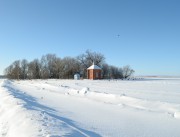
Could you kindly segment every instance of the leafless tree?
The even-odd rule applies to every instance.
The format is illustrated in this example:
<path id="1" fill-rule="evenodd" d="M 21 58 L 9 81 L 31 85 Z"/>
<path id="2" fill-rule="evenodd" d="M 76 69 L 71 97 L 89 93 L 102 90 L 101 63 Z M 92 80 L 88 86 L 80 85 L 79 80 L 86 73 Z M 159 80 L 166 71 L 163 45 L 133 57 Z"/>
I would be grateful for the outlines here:
<path id="1" fill-rule="evenodd" d="M 34 60 L 28 64 L 28 78 L 31 79 L 40 79 L 41 78 L 40 73 L 41 75 L 40 71 L 40 67 L 41 69 L 40 63 L 38 59 L 36 59 Z"/>
<path id="2" fill-rule="evenodd" d="M 21 69 L 20 66 L 20 60 L 16 60 L 18 61 L 14 61 L 13 66 L 13 72 L 12 73 L 14 77 L 14 79 L 18 79 L 19 81 Z"/>
<path id="3" fill-rule="evenodd" d="M 102 67 L 102 78 L 106 79 L 109 78 L 109 65 L 107 64 L 103 64 Z"/>
<path id="4" fill-rule="evenodd" d="M 78 60 L 77 60 L 74 58 L 69 57 L 65 57 L 63 60 L 64 68 L 63 73 L 64 71 L 63 76 L 63 78 L 69 78 L 67 79 L 73 78 L 74 74 L 78 72 L 78 74 L 80 70 L 80 66 Z"/>
<path id="5" fill-rule="evenodd" d="M 14 79 L 13 72 L 13 65 L 11 63 L 11 65 L 7 67 L 4 71 L 5 76 L 10 79 Z"/>
<path id="6" fill-rule="evenodd" d="M 44 56 L 42 56 L 41 60 L 42 74 L 41 74 L 43 78 L 56 78 L 57 74 L 57 61 L 58 59 L 55 54 L 48 54 Z"/>
<path id="7" fill-rule="evenodd" d="M 63 78 L 63 70 L 65 69 L 65 65 L 63 60 L 59 58 L 57 58 L 55 62 L 57 63 L 55 63 L 56 65 L 55 66 L 56 78 L 60 79 Z"/>
<path id="8" fill-rule="evenodd" d="M 132 75 L 135 71 L 132 69 L 131 68 L 128 64 L 126 67 L 125 65 L 122 69 L 123 74 L 123 78 L 127 79 L 128 78 L 131 76 L 132 76 Z"/>
<path id="9" fill-rule="evenodd" d="M 79 55 L 77 58 L 67 57 L 66 57 L 62 59 L 58 57 L 54 54 L 49 54 L 42 56 L 41 60 L 36 59 L 28 63 L 28 61 L 24 59 L 22 61 L 18 60 L 15 61 L 3 71 L 7 78 L 14 79 L 27 79 L 25 78 L 34 79 L 41 79 L 39 78 L 45 79 L 52 78 L 56 78 L 60 79 L 61 78 L 68 79 L 73 78 L 73 77 L 75 73 L 79 73 L 82 77 L 86 77 L 87 69 L 90 66 L 94 63 L 102 68 L 102 74 L 103 78 L 111 78 L 115 79 L 124 78 L 129 78 L 134 72 L 135 71 L 129 67 L 131 66 L 126 66 L 122 68 L 110 65 L 105 63 L 105 58 L 103 54 L 88 50 L 83 54 Z"/>
<path id="10" fill-rule="evenodd" d="M 87 68 L 94 63 L 95 64 L 100 66 L 105 62 L 105 58 L 103 54 L 95 52 L 90 52 L 92 51 L 88 50 L 83 54 L 79 55 L 77 58 L 81 64 L 85 66 Z"/>
<path id="11" fill-rule="evenodd" d="M 103 54 L 95 52 L 91 52 L 90 50 L 87 50 L 85 53 L 78 56 L 77 59 L 78 60 L 80 64 L 81 72 L 85 78 L 86 76 L 86 71 L 87 73 L 86 69 L 94 63 L 95 64 L 101 67 L 104 62 L 105 62 L 105 58 Z"/>
<path id="12" fill-rule="evenodd" d="M 27 78 L 28 68 L 28 61 L 25 59 L 23 59 L 20 64 L 21 64 L 21 79 L 26 79 Z"/>
<path id="13" fill-rule="evenodd" d="M 118 79 L 118 75 L 119 71 L 118 73 L 118 67 L 113 66 L 109 66 L 109 74 L 111 75 L 109 75 L 111 79 Z"/>
<path id="14" fill-rule="evenodd" d="M 46 56 L 42 56 L 40 63 L 41 65 L 41 69 L 40 74 L 41 72 L 41 78 L 44 79 L 48 79 L 50 76 L 50 74 L 48 62 L 46 58 Z"/>

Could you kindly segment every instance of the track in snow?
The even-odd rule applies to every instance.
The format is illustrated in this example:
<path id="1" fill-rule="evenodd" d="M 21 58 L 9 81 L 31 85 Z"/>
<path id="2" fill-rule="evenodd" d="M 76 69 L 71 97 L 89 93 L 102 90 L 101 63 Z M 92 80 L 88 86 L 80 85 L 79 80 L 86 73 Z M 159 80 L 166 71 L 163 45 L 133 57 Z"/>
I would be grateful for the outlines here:
<path id="1" fill-rule="evenodd" d="M 62 136 L 69 137 L 67 136 L 80 137 L 91 137 L 91 136 L 95 137 L 99 137 L 101 136 L 93 132 L 83 129 L 79 128 L 75 123 L 75 122 L 70 119 L 63 117 L 54 109 L 51 108 L 43 105 L 38 102 L 37 99 L 27 94 L 22 91 L 15 89 L 10 81 L 6 80 L 1 84 L 0 90 L 5 90 L 13 97 L 19 100 L 23 101 L 22 107 L 28 110 L 28 112 L 34 111 L 36 112 L 31 119 L 33 120 L 40 121 L 41 125 L 41 127 L 39 127 L 39 132 L 44 132 L 42 133 L 38 133 L 42 135 L 39 136 L 58 137 Z M 62 135 L 61 131 L 64 131 L 64 135 Z M 6 132 L 3 132 L 4 136 L 6 135 Z"/>

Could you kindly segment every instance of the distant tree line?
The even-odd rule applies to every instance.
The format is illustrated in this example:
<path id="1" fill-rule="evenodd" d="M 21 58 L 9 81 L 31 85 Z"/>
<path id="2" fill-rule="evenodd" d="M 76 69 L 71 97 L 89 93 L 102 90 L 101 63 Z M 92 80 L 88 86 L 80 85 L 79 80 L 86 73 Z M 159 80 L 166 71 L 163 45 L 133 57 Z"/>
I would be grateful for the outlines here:
<path id="1" fill-rule="evenodd" d="M 126 79 L 130 77 L 131 77 L 134 72 L 134 71 L 130 66 L 126 66 L 122 67 L 122 68 L 110 65 L 106 63 L 105 62 L 105 58 L 103 54 L 87 50 L 86 52 L 82 54 L 75 58 L 69 57 L 62 58 L 58 57 L 54 54 L 48 54 L 41 57 L 41 59 L 34 59 L 33 61 L 29 62 L 25 59 L 21 60 L 17 60 L 15 61 L 9 66 L 4 70 L 4 74 L 5 74 L 7 78 L 12 79 L 51 79 L 49 78 L 58 79 L 71 79 L 73 78 L 75 73 L 79 73 L 83 79 L 87 77 L 87 68 L 92 65 L 93 62 L 102 68 L 102 78 L 107 79 L 111 78 L 112 79 Z"/>

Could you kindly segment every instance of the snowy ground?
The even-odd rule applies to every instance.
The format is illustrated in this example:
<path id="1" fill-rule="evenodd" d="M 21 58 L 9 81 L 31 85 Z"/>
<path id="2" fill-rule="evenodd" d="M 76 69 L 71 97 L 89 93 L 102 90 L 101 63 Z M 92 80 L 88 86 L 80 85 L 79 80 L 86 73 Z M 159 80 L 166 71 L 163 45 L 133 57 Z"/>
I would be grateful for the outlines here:
<path id="1" fill-rule="evenodd" d="M 180 137 L 180 79 L 163 79 L 148 79 L 136 81 L 123 81 L 119 80 L 117 81 L 99 80 L 95 81 L 87 80 L 34 80 L 18 81 L 0 80 L 0 136 L 3 137 L 102 137 Z"/>

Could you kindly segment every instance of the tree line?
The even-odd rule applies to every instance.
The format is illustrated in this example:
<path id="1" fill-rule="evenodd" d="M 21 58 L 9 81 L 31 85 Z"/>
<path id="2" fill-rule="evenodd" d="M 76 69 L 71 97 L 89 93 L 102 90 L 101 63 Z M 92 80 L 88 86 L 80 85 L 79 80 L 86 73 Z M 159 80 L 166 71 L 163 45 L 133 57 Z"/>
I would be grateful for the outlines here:
<path id="1" fill-rule="evenodd" d="M 44 55 L 39 59 L 33 59 L 35 60 L 29 62 L 25 59 L 21 60 L 17 60 L 7 67 L 4 71 L 5 76 L 10 79 L 51 79 L 49 78 L 58 79 L 71 79 L 73 78 L 75 73 L 79 73 L 82 78 L 86 78 L 87 76 L 87 68 L 92 65 L 93 62 L 97 65 L 102 68 L 102 78 L 105 79 L 110 79 L 108 78 L 115 79 L 126 79 L 130 77 L 131 77 L 134 72 L 134 71 L 130 66 L 118 67 L 111 65 L 107 64 L 105 61 L 105 57 L 103 54 L 87 50 L 86 52 L 74 58 L 72 57 L 66 57 L 62 58 L 58 57 L 54 54 L 50 54 Z"/>

